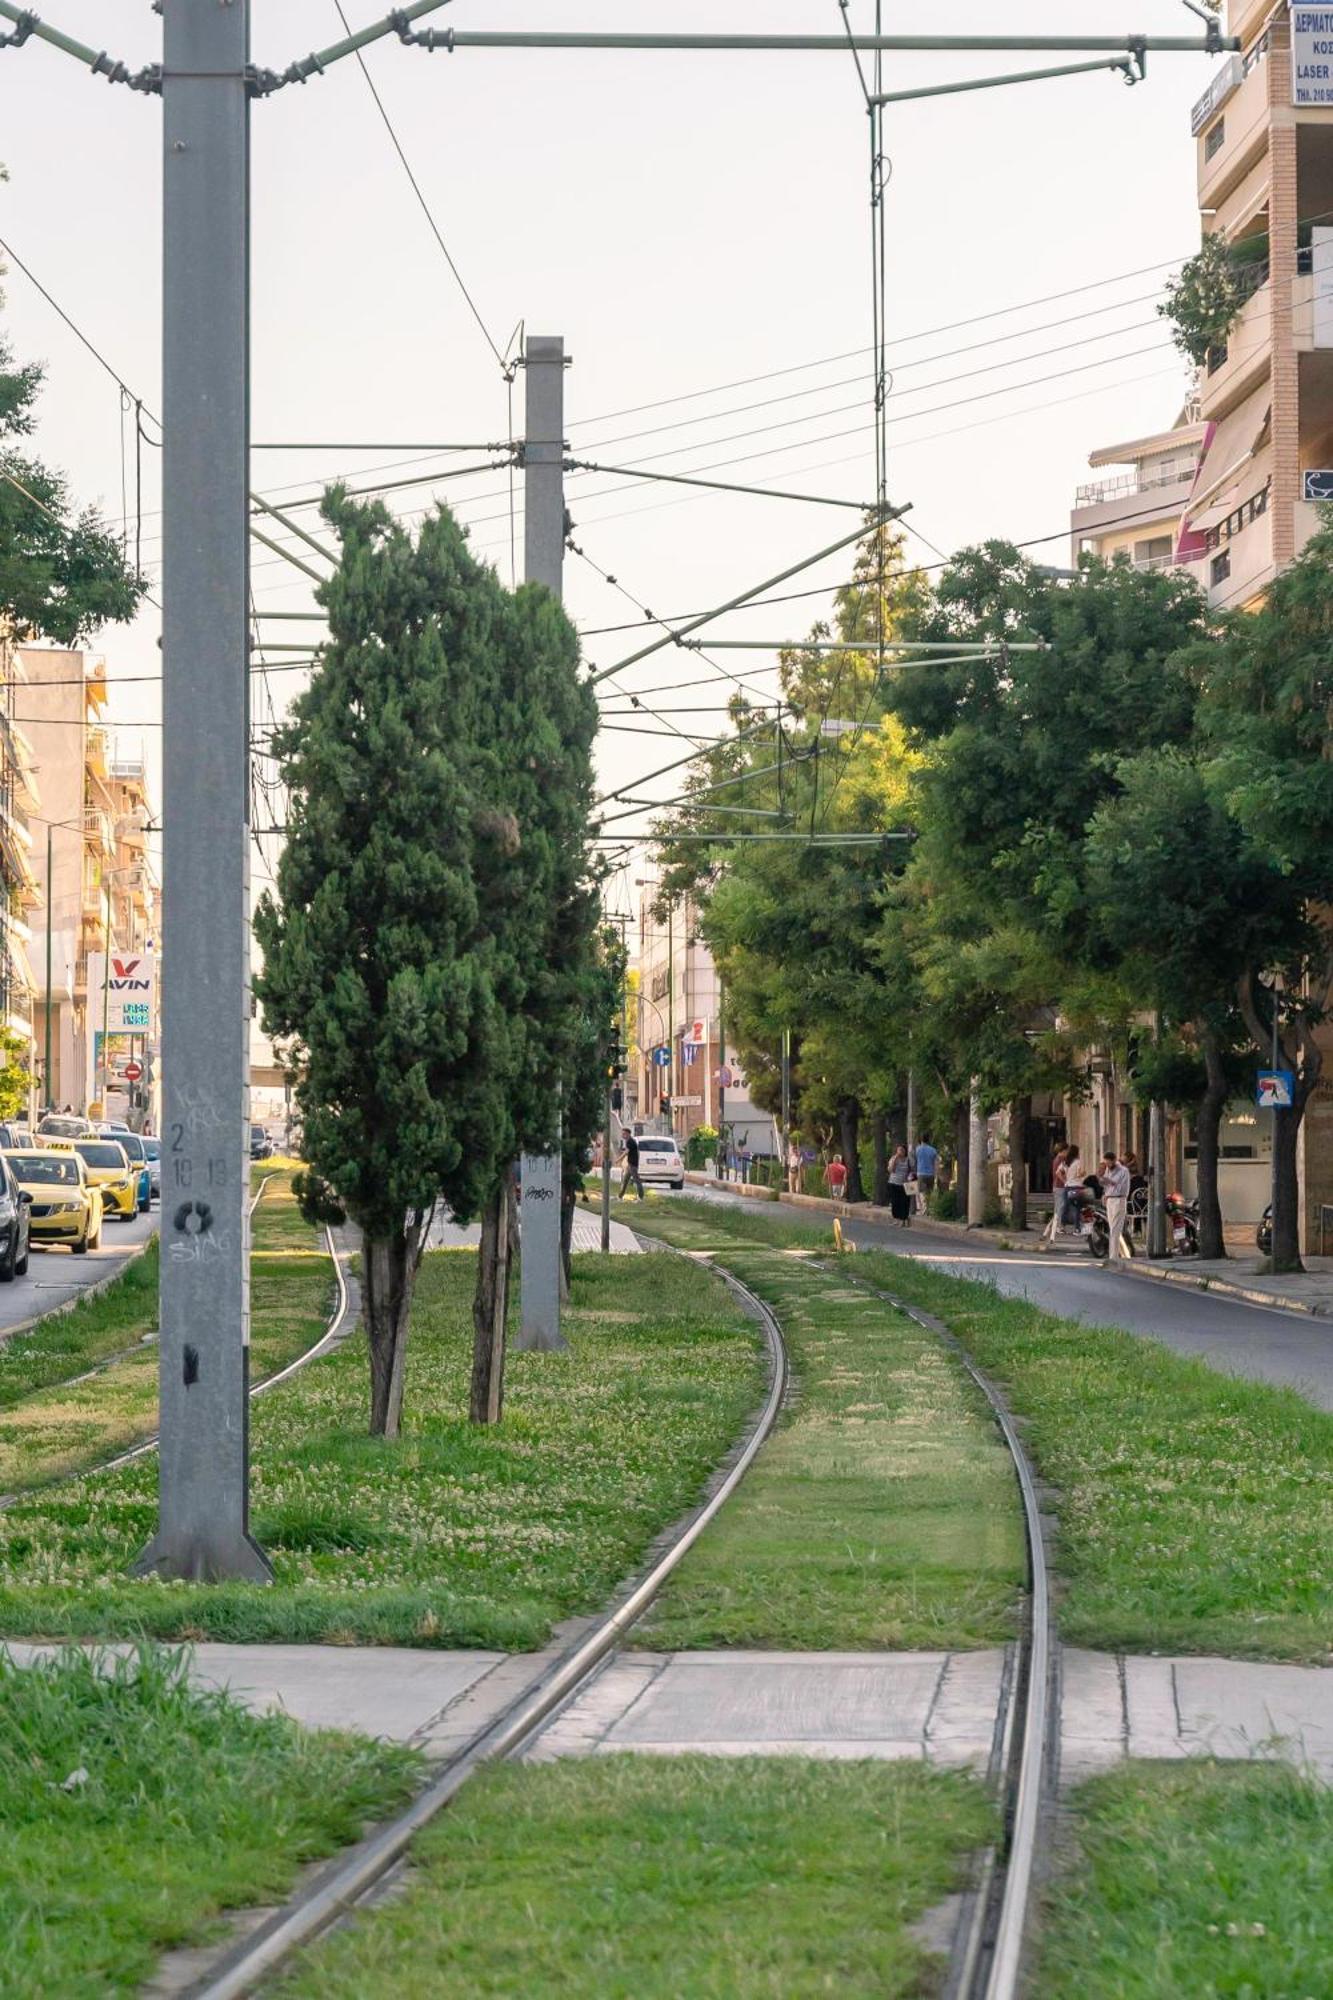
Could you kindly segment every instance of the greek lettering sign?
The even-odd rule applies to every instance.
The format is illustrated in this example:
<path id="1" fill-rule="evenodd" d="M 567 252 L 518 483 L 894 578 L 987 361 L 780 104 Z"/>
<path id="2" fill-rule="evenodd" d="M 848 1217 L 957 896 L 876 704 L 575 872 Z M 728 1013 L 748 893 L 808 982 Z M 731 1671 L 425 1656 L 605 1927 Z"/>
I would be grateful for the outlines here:
<path id="1" fill-rule="evenodd" d="M 99 1030 L 105 1005 L 107 1031 L 111 1034 L 151 1035 L 154 1031 L 155 993 L 154 954 L 150 948 L 136 953 L 111 951 L 109 965 L 106 954 L 94 952 L 88 956 L 88 1008 Z"/>
<path id="2" fill-rule="evenodd" d="M 1297 107 L 1333 107 L 1333 7 L 1299 4 L 1294 0 L 1290 12 L 1291 31 L 1293 104 Z"/>

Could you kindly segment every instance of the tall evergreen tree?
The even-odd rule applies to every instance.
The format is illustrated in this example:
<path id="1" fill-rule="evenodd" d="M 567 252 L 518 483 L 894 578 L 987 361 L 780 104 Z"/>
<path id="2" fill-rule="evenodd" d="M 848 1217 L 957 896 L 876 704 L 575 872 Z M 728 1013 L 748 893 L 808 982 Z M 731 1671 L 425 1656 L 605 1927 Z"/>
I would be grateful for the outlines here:
<path id="1" fill-rule="evenodd" d="M 437 1198 L 463 1223 L 479 1215 L 509 1235 L 503 1195 L 516 1145 L 553 1129 L 554 1086 L 532 1073 L 526 1008 L 539 1012 L 567 993 L 564 958 L 582 948 L 551 933 L 577 904 L 581 845 L 561 846 L 581 809 L 568 798 L 585 701 L 573 678 L 577 641 L 555 606 L 522 592 L 515 600 L 471 553 L 446 509 L 426 519 L 415 539 L 378 503 L 362 506 L 335 489 L 323 509 L 342 546 L 339 569 L 321 592 L 331 632 L 312 680 L 274 741 L 290 798 L 288 839 L 278 867 L 278 898 L 262 898 L 255 926 L 266 964 L 256 984 L 270 1031 L 292 1042 L 313 1189 L 323 1182 L 362 1230 L 373 1431 L 393 1437 L 400 1429 L 408 1320 L 416 1271 Z"/>

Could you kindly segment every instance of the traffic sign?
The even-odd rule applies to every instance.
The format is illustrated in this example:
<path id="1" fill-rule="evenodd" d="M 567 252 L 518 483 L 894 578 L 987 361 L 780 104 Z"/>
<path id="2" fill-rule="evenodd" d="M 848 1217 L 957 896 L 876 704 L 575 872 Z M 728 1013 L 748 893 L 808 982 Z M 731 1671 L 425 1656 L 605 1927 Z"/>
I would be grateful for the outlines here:
<path id="1" fill-rule="evenodd" d="M 1286 1070 L 1271 1070 L 1258 1073 L 1256 1093 L 1256 1105 L 1273 1110 L 1292 1109 L 1294 1101 L 1294 1073 Z"/>
<path id="2" fill-rule="evenodd" d="M 665 1068 L 671 1065 L 671 1054 L 669 1048 L 662 1045 L 654 1049 L 652 1059 L 654 1064 L 660 1068 Z"/>
<path id="3" fill-rule="evenodd" d="M 141 1064 L 136 1060 L 132 1059 L 124 1065 L 122 1073 L 126 1081 L 132 1084 L 136 1083 L 142 1078 L 143 1072 Z"/>

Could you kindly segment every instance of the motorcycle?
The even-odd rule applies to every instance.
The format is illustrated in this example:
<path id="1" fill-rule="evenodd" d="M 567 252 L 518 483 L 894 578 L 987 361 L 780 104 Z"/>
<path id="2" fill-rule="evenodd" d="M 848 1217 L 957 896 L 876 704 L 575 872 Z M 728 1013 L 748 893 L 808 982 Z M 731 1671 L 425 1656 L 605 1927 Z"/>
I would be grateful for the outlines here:
<path id="1" fill-rule="evenodd" d="M 1265 1209 L 1256 1232 L 1257 1247 L 1263 1256 L 1272 1257 L 1272 1207 L 1271 1202 Z"/>
<path id="2" fill-rule="evenodd" d="M 1198 1207 L 1197 1201 L 1187 1201 L 1179 1191 L 1167 1194 L 1165 1203 L 1168 1233 L 1177 1255 L 1197 1255 L 1199 1250 Z"/>

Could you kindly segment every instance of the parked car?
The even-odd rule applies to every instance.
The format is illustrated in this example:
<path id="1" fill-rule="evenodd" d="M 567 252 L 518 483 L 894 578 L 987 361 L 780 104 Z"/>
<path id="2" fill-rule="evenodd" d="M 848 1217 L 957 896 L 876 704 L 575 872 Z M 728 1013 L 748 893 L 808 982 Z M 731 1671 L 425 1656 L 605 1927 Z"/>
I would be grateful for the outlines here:
<path id="1" fill-rule="evenodd" d="M 150 1178 L 150 1197 L 161 1199 L 161 1143 L 159 1138 L 145 1135 L 142 1140 Z"/>
<path id="2" fill-rule="evenodd" d="M 29 1198 L 30 1240 L 39 1247 L 64 1243 L 76 1254 L 84 1254 L 100 1245 L 104 1209 L 100 1191 L 90 1183 L 82 1158 L 74 1151 L 34 1147 L 5 1152 L 4 1157 L 23 1194 Z"/>
<path id="3" fill-rule="evenodd" d="M 272 1156 L 274 1148 L 266 1130 L 262 1124 L 252 1123 L 250 1130 L 250 1156 L 253 1161 L 261 1161 Z"/>
<path id="4" fill-rule="evenodd" d="M 137 1203 L 139 1213 L 146 1213 L 150 1206 L 152 1191 L 151 1176 L 145 1151 L 143 1139 L 138 1135 L 126 1130 L 115 1132 L 114 1138 L 126 1154 L 132 1168 L 138 1168 L 138 1186 Z"/>
<path id="5" fill-rule="evenodd" d="M 644 1135 L 638 1138 L 640 1179 L 646 1184 L 650 1182 L 666 1183 L 678 1191 L 684 1187 L 684 1160 L 677 1140 L 671 1136 Z"/>
<path id="6" fill-rule="evenodd" d="M 8 1163 L 0 1159 L 0 1282 L 10 1282 L 27 1272 L 29 1263 L 30 1217 L 31 1198 L 25 1194 Z"/>
<path id="7" fill-rule="evenodd" d="M 69 1143 L 71 1148 L 83 1161 L 89 1182 L 101 1191 L 104 1214 L 133 1220 L 138 1211 L 138 1172 L 131 1165 L 121 1144 L 109 1138 L 81 1138 Z"/>
<path id="8" fill-rule="evenodd" d="M 7 1150 L 11 1148 L 29 1148 L 34 1143 L 32 1134 L 28 1127 L 13 1121 L 0 1121 L 0 1149 Z"/>

